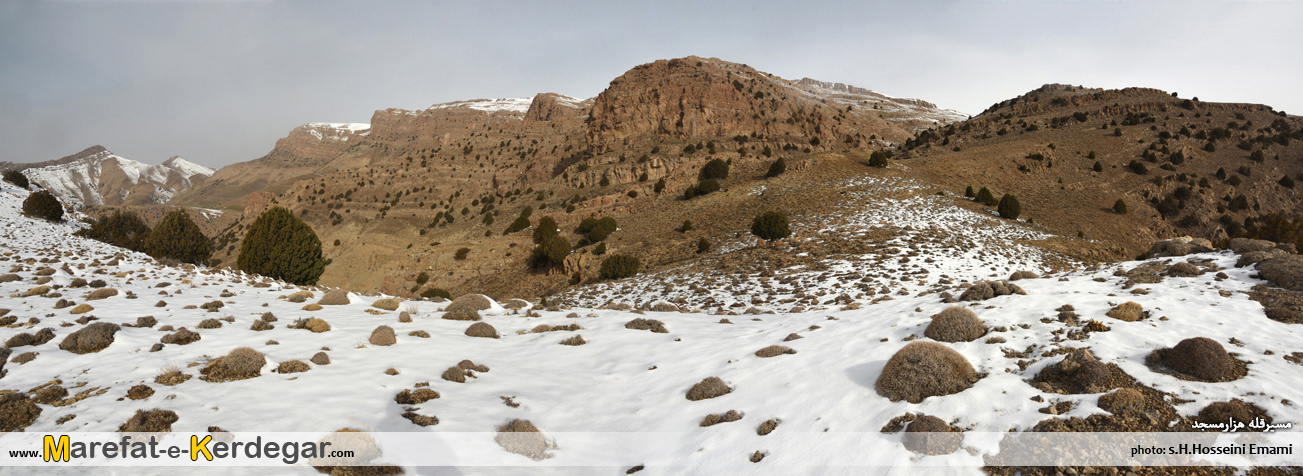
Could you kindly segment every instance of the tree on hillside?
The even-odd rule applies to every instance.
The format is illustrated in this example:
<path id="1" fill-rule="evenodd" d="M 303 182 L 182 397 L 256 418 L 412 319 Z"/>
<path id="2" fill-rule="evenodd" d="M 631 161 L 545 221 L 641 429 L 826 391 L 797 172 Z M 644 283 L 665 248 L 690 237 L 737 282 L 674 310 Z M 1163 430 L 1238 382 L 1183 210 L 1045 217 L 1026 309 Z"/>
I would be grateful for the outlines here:
<path id="1" fill-rule="evenodd" d="M 1119 198 L 1114 204 L 1113 209 L 1116 213 L 1121 215 L 1126 214 L 1128 209 L 1126 204 L 1123 199 Z"/>
<path id="2" fill-rule="evenodd" d="M 727 178 L 729 174 L 729 166 L 724 160 L 718 159 L 713 159 L 706 164 L 701 170 L 700 175 L 700 180 L 706 180 L 710 179 L 717 180 L 722 180 Z"/>
<path id="3" fill-rule="evenodd" d="M 155 258 L 163 258 L 174 259 L 185 263 L 202 264 L 207 262 L 212 252 L 212 241 L 202 233 L 185 210 L 175 210 L 166 214 L 142 243 L 144 251 Z"/>
<path id="4" fill-rule="evenodd" d="M 135 251 L 145 251 L 144 242 L 151 230 L 140 216 L 131 212 L 117 211 L 110 215 L 93 221 L 90 228 L 82 229 L 74 235 L 88 238 Z"/>
<path id="5" fill-rule="evenodd" d="M 301 285 L 314 285 L 324 271 L 325 261 L 322 256 L 321 242 L 312 228 L 284 207 L 273 207 L 257 218 L 250 227 L 242 243 L 237 261 L 239 269 Z"/>
<path id="6" fill-rule="evenodd" d="M 1021 212 L 1020 204 L 1016 196 L 1012 194 L 1005 194 L 1000 201 L 998 205 L 997 210 L 1001 217 L 1008 219 L 1017 219 Z"/>
<path id="7" fill-rule="evenodd" d="M 766 174 L 766 178 L 771 178 L 776 177 L 780 175 L 786 171 L 786 164 L 784 159 L 780 157 L 779 159 L 772 163 L 768 170 Z"/>
<path id="8" fill-rule="evenodd" d="M 790 236 L 790 230 L 787 217 L 783 213 L 776 211 L 768 211 L 755 217 L 752 224 L 751 230 L 752 234 L 767 241 L 775 241 Z"/>
<path id="9" fill-rule="evenodd" d="M 62 205 L 56 197 L 48 191 L 43 190 L 30 194 L 24 201 L 22 207 L 23 213 L 34 218 L 39 218 L 51 221 L 62 221 L 64 211 Z"/>

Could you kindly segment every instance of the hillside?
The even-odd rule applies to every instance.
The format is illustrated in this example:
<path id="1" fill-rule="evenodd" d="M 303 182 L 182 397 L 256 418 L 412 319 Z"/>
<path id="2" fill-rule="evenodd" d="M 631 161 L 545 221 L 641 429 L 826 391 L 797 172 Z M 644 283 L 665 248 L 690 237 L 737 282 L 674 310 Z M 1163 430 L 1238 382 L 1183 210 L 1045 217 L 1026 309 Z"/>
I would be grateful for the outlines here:
<path id="1" fill-rule="evenodd" d="M 52 161 L 27 164 L 0 163 L 0 169 L 21 171 L 33 182 L 54 193 L 64 204 L 77 208 L 94 206 L 147 205 L 167 203 L 176 195 L 203 184 L 215 171 L 175 156 L 158 165 L 151 165 L 120 157 L 101 146 L 94 146 L 76 154 Z"/>
<path id="2" fill-rule="evenodd" d="M 722 243 L 713 259 L 766 264 L 755 272 L 646 275 L 579 290 L 575 296 L 541 302 L 463 295 L 455 308 L 445 301 L 404 300 L 325 287 L 299 287 L 226 269 L 163 266 L 143 255 L 70 235 L 80 224 L 37 221 L 17 213 L 27 192 L 5 185 L 0 196 L 0 257 L 10 268 L 0 280 L 0 363 L 0 443 L 53 432 L 169 431 L 245 438 L 249 432 L 330 432 L 349 427 L 372 434 L 382 449 L 353 463 L 391 465 L 370 470 L 424 475 L 434 465 L 461 474 L 789 474 L 801 472 L 860 474 L 890 465 L 913 471 L 943 466 L 958 474 L 1114 474 L 1229 474 L 1250 464 L 1212 457 L 1179 462 L 1203 468 L 1137 466 L 1147 461 L 1087 454 L 1093 463 L 1037 467 L 987 466 L 1014 453 L 1001 438 L 1031 431 L 1172 431 L 1188 440 L 1196 425 L 1222 423 L 1226 414 L 1295 423 L 1303 416 L 1292 388 L 1303 355 L 1296 351 L 1303 306 L 1261 303 L 1265 296 L 1297 296 L 1257 277 L 1270 265 L 1249 260 L 1273 244 L 1238 240 L 1235 249 L 1086 267 L 1027 244 L 1057 239 L 1036 225 L 1002 219 L 909 177 L 883 176 L 836 184 L 850 195 L 842 207 L 798 224 L 798 238 L 765 248 L 738 241 Z M 1192 337 L 1206 337 L 1229 363 L 1211 382 L 1178 372 L 1148 357 Z M 963 441 L 930 443 L 934 456 L 913 453 L 905 431 L 926 415 L 938 418 L 938 431 L 958 432 Z M 519 418 L 547 432 L 516 455 L 505 450 L 496 429 Z M 904 348 L 963 361 L 953 372 L 889 363 Z M 321 460 L 300 460 L 292 464 L 240 469 L 260 474 L 315 474 Z M 971 314 L 977 324 L 941 324 L 938 314 Z M 919 398 L 891 396 L 939 386 L 957 385 Z M 132 474 L 173 474 L 175 467 L 133 468 Z M 420 442 L 419 450 L 397 450 L 402 443 Z M 329 474 L 349 474 L 349 468 L 320 468 Z M 761 199 L 778 190 L 750 190 Z M 1297 264 L 1297 254 L 1273 259 Z M 4 452 L 4 464 L 23 464 Z"/>

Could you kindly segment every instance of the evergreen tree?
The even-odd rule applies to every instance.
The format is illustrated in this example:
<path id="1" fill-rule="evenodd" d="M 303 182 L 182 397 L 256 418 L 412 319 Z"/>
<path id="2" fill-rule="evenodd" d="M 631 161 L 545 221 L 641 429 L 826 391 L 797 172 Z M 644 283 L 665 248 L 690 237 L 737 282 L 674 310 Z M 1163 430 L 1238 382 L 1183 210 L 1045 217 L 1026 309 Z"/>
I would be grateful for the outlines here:
<path id="1" fill-rule="evenodd" d="M 1126 214 L 1128 209 L 1126 204 L 1123 199 L 1119 198 L 1114 204 L 1113 209 L 1116 213 L 1121 215 Z"/>
<path id="2" fill-rule="evenodd" d="M 151 230 L 140 216 L 131 212 L 116 211 L 111 215 L 94 221 L 90 227 L 76 232 L 75 235 L 88 238 L 135 251 L 145 251 L 144 242 Z"/>
<path id="3" fill-rule="evenodd" d="M 204 235 L 192 220 L 187 212 L 183 210 L 175 210 L 165 215 L 143 242 L 142 246 L 145 252 L 156 258 L 168 258 L 187 263 L 201 264 L 206 263 L 212 252 L 212 241 Z"/>
<path id="4" fill-rule="evenodd" d="M 751 229 L 752 234 L 767 241 L 775 241 L 790 236 L 790 230 L 787 217 L 779 211 L 770 211 L 758 215 L 753 221 Z"/>
<path id="5" fill-rule="evenodd" d="M 999 202 L 997 210 L 1001 217 L 1008 219 L 1016 219 L 1019 217 L 1021 210 L 1020 204 L 1016 196 L 1009 194 L 1005 194 Z"/>
<path id="6" fill-rule="evenodd" d="M 22 172 L 15 170 L 6 170 L 3 174 L 3 180 L 23 189 L 28 189 L 30 184 L 28 179 Z"/>
<path id="7" fill-rule="evenodd" d="M 700 179 L 704 181 L 709 179 L 718 180 L 722 180 L 727 178 L 729 174 L 729 167 L 727 163 L 720 159 L 713 159 L 706 164 L 701 170 L 700 175 Z"/>
<path id="8" fill-rule="evenodd" d="M 982 187 L 976 194 L 974 199 L 978 202 L 989 206 L 993 206 L 997 204 L 997 202 L 993 195 L 991 191 L 985 187 Z"/>
<path id="9" fill-rule="evenodd" d="M 771 178 L 776 177 L 780 175 L 785 172 L 786 168 L 786 164 L 784 159 L 780 157 L 779 159 L 772 163 L 767 172 L 766 175 L 767 178 Z"/>
<path id="10" fill-rule="evenodd" d="M 314 231 L 304 222 L 287 209 L 279 206 L 267 210 L 254 221 L 243 240 L 237 262 L 239 269 L 301 285 L 314 285 L 324 271 L 325 261 L 322 257 L 321 243 Z"/>
<path id="11" fill-rule="evenodd" d="M 34 218 L 39 218 L 51 221 L 61 221 L 64 213 L 63 206 L 55 196 L 47 191 L 43 190 L 31 194 L 23 201 L 23 213 Z"/>
<path id="12" fill-rule="evenodd" d="M 600 276 L 604 279 L 620 279 L 630 277 L 636 275 L 640 267 L 640 260 L 636 257 L 625 255 L 613 255 L 603 260 L 600 269 Z"/>

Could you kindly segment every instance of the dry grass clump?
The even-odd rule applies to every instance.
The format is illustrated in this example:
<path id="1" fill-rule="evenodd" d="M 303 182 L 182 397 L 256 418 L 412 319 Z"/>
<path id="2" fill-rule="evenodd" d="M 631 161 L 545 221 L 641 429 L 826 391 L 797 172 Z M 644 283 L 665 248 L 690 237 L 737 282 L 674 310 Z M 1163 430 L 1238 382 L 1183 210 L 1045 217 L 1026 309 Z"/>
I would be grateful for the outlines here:
<path id="1" fill-rule="evenodd" d="M 43 328 L 34 334 L 24 333 L 17 334 L 6 341 L 5 346 L 10 349 L 23 346 L 36 345 L 41 345 L 53 339 L 55 335 L 52 328 Z"/>
<path id="2" fill-rule="evenodd" d="M 467 321 L 479 321 L 481 318 L 477 310 L 464 306 L 455 308 L 450 306 L 446 312 L 441 316 L 443 319 Z"/>
<path id="3" fill-rule="evenodd" d="M 465 383 L 466 379 L 466 371 L 460 367 L 454 366 L 444 371 L 441 375 L 441 379 L 457 383 Z"/>
<path id="4" fill-rule="evenodd" d="M 306 372 L 311 369 L 307 363 L 297 360 L 291 360 L 287 361 L 279 362 L 276 372 L 282 374 Z"/>
<path id="5" fill-rule="evenodd" d="M 572 324 L 557 326 L 553 326 L 545 324 L 540 324 L 532 329 L 530 333 L 540 333 L 560 331 L 577 331 L 583 328 L 577 324 Z"/>
<path id="6" fill-rule="evenodd" d="M 530 333 L 542 333 L 549 332 L 553 331 L 553 327 L 547 324 L 540 324 L 532 329 L 531 329 Z"/>
<path id="7" fill-rule="evenodd" d="M 588 342 L 580 335 L 576 335 L 560 342 L 560 344 L 570 346 L 577 346 L 586 344 Z"/>
<path id="8" fill-rule="evenodd" d="M 494 327 L 487 323 L 483 322 L 477 322 L 468 327 L 465 331 L 464 334 L 468 336 L 475 337 L 491 338 L 498 339 L 499 335 Z"/>
<path id="9" fill-rule="evenodd" d="M 424 403 L 430 400 L 440 398 L 440 395 L 434 390 L 427 388 L 418 388 L 414 390 L 404 389 L 395 396 L 396 403 L 403 405 L 415 405 Z"/>
<path id="10" fill-rule="evenodd" d="M 222 382 L 247 379 L 260 376 L 261 368 L 266 365 L 266 359 L 260 352 L 248 347 L 238 347 L 229 352 L 226 356 L 220 357 L 212 361 L 200 371 L 203 380 L 211 382 Z"/>
<path id="11" fill-rule="evenodd" d="M 773 432 L 777 428 L 780 423 L 780 420 L 771 418 L 761 423 L 757 429 L 757 434 L 760 436 L 765 436 Z"/>
<path id="12" fill-rule="evenodd" d="M 38 286 L 28 290 L 22 297 L 42 296 L 45 295 L 51 291 L 51 288 L 48 286 Z"/>
<path id="13" fill-rule="evenodd" d="M 331 448 L 346 448 L 353 452 L 349 457 L 334 456 L 322 456 L 309 459 L 309 464 L 320 473 L 341 476 L 378 476 L 403 474 L 402 468 L 394 466 L 369 466 L 371 462 L 382 455 L 382 450 L 378 447 L 374 438 L 361 430 L 350 428 L 343 428 L 320 440 L 318 444 L 327 444 Z"/>
<path id="14" fill-rule="evenodd" d="M 1213 402 L 1198 412 L 1194 420 L 1209 424 L 1227 423 L 1232 419 L 1246 424 L 1258 418 L 1262 418 L 1267 423 L 1272 423 L 1273 419 L 1266 411 L 1251 403 L 1236 399 L 1224 402 Z"/>
<path id="15" fill-rule="evenodd" d="M 707 377 L 700 382 L 692 386 L 686 394 L 686 398 L 691 401 L 696 401 L 714 398 L 730 393 L 733 389 L 728 387 L 726 383 L 721 379 L 717 377 Z"/>
<path id="16" fill-rule="evenodd" d="M 730 410 L 722 414 L 710 414 L 705 417 L 699 422 L 699 426 L 704 427 L 712 426 L 716 424 L 737 421 L 742 418 L 742 414 L 734 410 Z"/>
<path id="17" fill-rule="evenodd" d="M 307 301 L 305 300 L 315 297 L 314 293 L 304 290 L 303 291 L 299 291 L 287 296 L 286 301 L 293 303 L 302 303 Z"/>
<path id="18" fill-rule="evenodd" d="M 127 394 L 127 398 L 134 400 L 138 400 L 145 399 L 153 395 L 156 392 L 150 387 L 143 384 L 139 384 L 130 388 Z"/>
<path id="19" fill-rule="evenodd" d="M 174 386 L 184 382 L 192 377 L 192 376 L 182 372 L 174 366 L 170 366 L 163 369 L 154 379 L 155 383 L 167 386 Z"/>
<path id="20" fill-rule="evenodd" d="M 18 274 L 10 274 L 0 275 L 0 283 L 5 283 L 19 281 L 22 279 Z"/>
<path id="21" fill-rule="evenodd" d="M 1098 406 L 1103 409 L 1115 415 L 1134 415 L 1142 413 L 1145 409 L 1145 402 L 1143 394 L 1137 390 L 1130 388 L 1122 388 L 1113 392 L 1101 396 L 1098 401 Z"/>
<path id="22" fill-rule="evenodd" d="M 1179 277 L 1196 277 L 1203 273 L 1202 269 L 1188 262 L 1179 262 L 1169 267 L 1166 273 L 1168 276 Z"/>
<path id="23" fill-rule="evenodd" d="M 1173 348 L 1156 350 L 1147 357 L 1147 362 L 1153 365 L 1161 365 L 1178 372 L 1206 382 L 1225 382 L 1235 380 L 1244 376 L 1245 372 L 1217 341 L 1203 337 L 1184 339 Z"/>
<path id="24" fill-rule="evenodd" d="M 1033 272 L 1024 270 L 1022 271 L 1016 271 L 1010 276 L 1009 281 L 1014 281 L 1024 279 L 1038 279 L 1039 275 Z"/>
<path id="25" fill-rule="evenodd" d="M 199 333 L 191 331 L 183 327 L 174 333 L 163 336 L 160 341 L 165 344 L 187 345 L 188 344 L 202 339 Z"/>
<path id="26" fill-rule="evenodd" d="M 1134 380 L 1114 364 L 1105 364 L 1097 358 L 1087 349 L 1073 349 L 1060 361 L 1043 369 L 1032 379 L 1033 385 L 1042 390 L 1068 394 L 1099 393 L 1131 384 Z"/>
<path id="27" fill-rule="evenodd" d="M 422 415 L 409 410 L 402 414 L 401 416 L 406 419 L 417 425 L 424 427 L 436 425 L 440 422 L 434 415 Z"/>
<path id="28" fill-rule="evenodd" d="M 89 293 L 86 297 L 87 300 L 100 300 L 117 295 L 118 291 L 113 288 L 100 288 L 102 289 L 97 289 Z"/>
<path id="29" fill-rule="evenodd" d="M 1024 295 L 1027 293 L 1018 286 L 1007 281 L 983 281 L 972 284 L 962 295 L 958 300 L 965 301 L 977 301 L 989 299 L 1000 296 L 1016 294 Z"/>
<path id="30" fill-rule="evenodd" d="M 226 305 L 222 301 L 218 300 L 214 300 L 203 304 L 197 307 L 207 310 L 209 312 L 217 312 Z"/>
<path id="31" fill-rule="evenodd" d="M 463 360 L 458 363 L 457 367 L 467 370 L 472 370 L 478 372 L 487 372 L 490 370 L 487 366 L 480 364 L 476 364 L 472 361 L 467 359 L 468 360 Z"/>
<path id="32" fill-rule="evenodd" d="M 545 450 L 556 447 L 555 443 L 550 441 L 533 423 L 527 420 L 514 419 L 507 424 L 497 427 L 498 433 L 494 440 L 507 451 L 526 456 L 536 461 L 552 456 Z"/>
<path id="33" fill-rule="evenodd" d="M 396 338 L 394 330 L 390 326 L 381 325 L 375 329 L 369 337 L 368 342 L 373 345 L 384 346 L 394 345 L 396 342 Z"/>
<path id="34" fill-rule="evenodd" d="M 347 305 L 351 303 L 347 292 L 343 290 L 330 290 L 324 294 L 324 296 L 316 303 L 324 306 L 335 305 Z"/>
<path id="35" fill-rule="evenodd" d="M 72 308 L 69 312 L 72 314 L 83 314 L 94 310 L 94 308 L 88 304 L 82 303 Z"/>
<path id="36" fill-rule="evenodd" d="M 305 329 L 314 333 L 318 333 L 330 331 L 331 329 L 330 325 L 324 320 L 317 318 L 309 318 L 305 319 L 301 318 L 295 321 L 290 327 L 292 329 Z"/>
<path id="37" fill-rule="evenodd" d="M 1128 301 L 1117 306 L 1110 311 L 1106 312 L 1106 316 L 1128 322 L 1132 322 L 1144 319 L 1147 315 L 1144 310 L 1142 305 L 1136 302 Z"/>
<path id="38" fill-rule="evenodd" d="M 987 333 L 987 327 L 976 315 L 973 311 L 966 307 L 958 306 L 952 306 L 933 316 L 931 322 L 925 330 L 924 335 L 935 340 L 945 342 L 968 342 L 978 339 Z"/>
<path id="39" fill-rule="evenodd" d="M 310 360 L 313 364 L 322 365 L 327 365 L 331 363 L 331 362 L 328 356 L 325 352 L 316 352 Z"/>
<path id="40" fill-rule="evenodd" d="M 152 316 L 141 316 L 143 317 L 138 317 L 135 324 L 129 326 L 140 328 L 151 328 L 157 325 L 157 320 Z"/>
<path id="41" fill-rule="evenodd" d="M 755 355 L 762 358 L 767 358 L 785 354 L 796 354 L 795 350 L 785 346 L 779 345 L 772 345 L 763 348 L 755 352 Z"/>
<path id="42" fill-rule="evenodd" d="M 255 320 L 251 326 L 251 330 L 256 331 L 261 331 L 272 330 L 275 326 L 263 320 Z"/>
<path id="43" fill-rule="evenodd" d="M 893 401 L 907 400 L 911 403 L 919 403 L 925 398 L 932 396 L 941 396 L 957 393 L 967 388 L 979 379 L 976 372 L 964 356 L 946 346 L 937 343 L 916 341 L 906 345 L 890 358 L 874 385 L 877 392 Z"/>
<path id="44" fill-rule="evenodd" d="M 223 325 L 221 321 L 217 319 L 210 318 L 204 320 L 199 323 L 196 327 L 200 329 L 212 329 L 221 328 Z"/>
<path id="45" fill-rule="evenodd" d="M 396 299 L 390 298 L 385 298 L 376 301 L 372 303 L 372 307 L 389 311 L 394 311 L 398 309 L 401 303 Z"/>
<path id="46" fill-rule="evenodd" d="M 33 399 L 36 403 L 50 405 L 55 405 L 61 400 L 67 397 L 69 393 L 66 388 L 58 385 L 48 385 L 36 389 L 33 393 Z"/>
<path id="47" fill-rule="evenodd" d="M 301 310 L 311 312 L 318 311 L 324 308 L 321 305 L 316 303 L 309 303 L 301 308 Z"/>
<path id="48" fill-rule="evenodd" d="M 783 339 L 783 342 L 787 342 L 803 338 L 803 337 L 798 334 L 794 333 L 791 333 Z"/>
<path id="49" fill-rule="evenodd" d="M 625 328 L 639 330 L 649 330 L 655 333 L 667 333 L 668 331 L 663 322 L 656 320 L 652 320 L 641 318 L 637 318 L 625 324 Z"/>
<path id="50" fill-rule="evenodd" d="M 491 302 L 487 297 L 480 294 L 464 294 L 453 300 L 445 310 L 448 311 L 459 308 L 466 308 L 478 311 L 487 310 L 491 308 Z"/>
<path id="51" fill-rule="evenodd" d="M 171 425 L 180 419 L 176 413 L 170 410 L 153 409 L 148 411 L 143 410 L 139 410 L 123 424 L 119 427 L 118 432 L 126 432 L 130 433 L 139 432 L 171 432 Z"/>
<path id="52" fill-rule="evenodd" d="M 18 391 L 6 390 L 0 392 L 0 431 L 7 432 L 15 432 L 22 431 L 28 426 L 35 422 L 42 412 L 41 408 L 23 393 Z"/>
<path id="53" fill-rule="evenodd" d="M 399 313 L 398 320 L 401 323 L 408 323 L 412 322 L 411 314 L 407 311 L 403 311 Z"/>
<path id="54" fill-rule="evenodd" d="M 430 334 L 423 330 L 417 330 L 409 333 L 408 335 L 413 337 L 424 338 L 430 338 Z"/>
<path id="55" fill-rule="evenodd" d="M 30 362 L 36 358 L 36 356 L 40 353 L 36 352 L 25 352 L 13 357 L 9 362 L 16 364 L 24 364 Z M 3 368 L 3 363 L 0 361 L 0 368 Z M 4 374 L 0 370 L 0 375 Z"/>
<path id="56" fill-rule="evenodd" d="M 757 463 L 763 460 L 767 453 L 761 452 L 760 450 L 756 450 L 749 458 L 749 461 L 753 463 Z"/>
<path id="57" fill-rule="evenodd" d="M 96 322 L 70 334 L 60 343 L 59 348 L 78 354 L 84 354 L 97 352 L 106 348 L 113 343 L 115 333 L 120 330 L 120 325 L 104 322 Z"/>
<path id="58" fill-rule="evenodd" d="M 954 453 L 960 446 L 962 439 L 962 434 L 955 432 L 941 419 L 931 415 L 923 415 L 917 417 L 907 425 L 902 440 L 905 447 L 911 451 L 922 454 L 933 455 L 941 455 Z"/>

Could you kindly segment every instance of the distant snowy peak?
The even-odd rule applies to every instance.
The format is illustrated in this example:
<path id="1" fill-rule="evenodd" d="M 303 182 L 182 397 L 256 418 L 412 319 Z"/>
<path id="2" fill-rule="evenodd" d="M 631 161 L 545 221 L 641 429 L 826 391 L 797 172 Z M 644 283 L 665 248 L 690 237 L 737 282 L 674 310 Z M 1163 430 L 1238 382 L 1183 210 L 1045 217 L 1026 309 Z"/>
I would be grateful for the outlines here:
<path id="1" fill-rule="evenodd" d="M 77 209 L 89 206 L 135 204 L 152 204 L 165 203 L 177 193 L 186 190 L 215 173 L 212 169 L 189 162 L 177 156 L 169 159 L 160 165 L 151 165 L 117 156 L 101 146 L 95 146 L 73 155 L 51 162 L 47 165 L 29 168 L 23 171 L 29 180 L 56 195 L 65 203 Z"/>
<path id="2" fill-rule="evenodd" d="M 432 110 L 452 108 L 466 108 L 491 113 L 505 113 L 513 115 L 519 115 L 522 119 L 535 98 L 532 97 L 518 98 L 477 99 L 436 104 L 426 110 Z"/>
<path id="3" fill-rule="evenodd" d="M 319 141 L 335 141 L 346 142 L 355 136 L 365 136 L 370 133 L 371 125 L 368 123 L 338 123 L 314 122 L 306 124 L 302 127 L 310 135 L 314 137 Z"/>
<path id="4" fill-rule="evenodd" d="M 818 100 L 864 109 L 874 109 L 891 121 L 902 121 L 915 120 L 936 123 L 948 123 L 966 120 L 968 115 L 952 109 L 943 109 L 932 103 L 918 99 L 893 97 L 871 90 L 841 83 L 820 81 L 810 78 L 803 78 L 797 81 L 785 81 L 789 87 L 803 92 Z"/>

